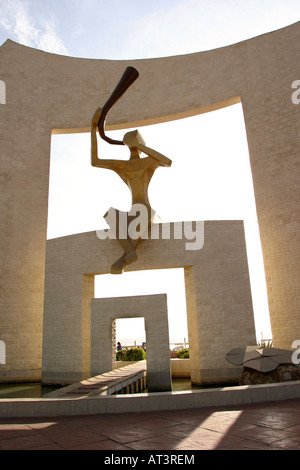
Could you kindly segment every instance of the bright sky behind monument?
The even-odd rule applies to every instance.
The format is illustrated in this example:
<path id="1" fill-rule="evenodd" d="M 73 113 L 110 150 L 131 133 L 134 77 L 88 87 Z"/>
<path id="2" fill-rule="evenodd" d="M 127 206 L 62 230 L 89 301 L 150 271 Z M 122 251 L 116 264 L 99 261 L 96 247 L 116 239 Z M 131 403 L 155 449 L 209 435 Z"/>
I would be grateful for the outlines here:
<path id="1" fill-rule="evenodd" d="M 145 1 L 129 0 L 72 0 L 0 0 L 0 45 L 8 38 L 25 45 L 50 52 L 77 57 L 101 59 L 130 59 L 160 57 L 198 52 L 228 45 L 287 26 L 300 20 L 300 0 L 149 0 Z M 246 236 L 257 333 L 258 337 L 270 338 L 267 303 L 246 136 L 241 105 L 236 105 L 219 111 L 176 122 L 142 128 L 140 130 L 148 145 L 173 159 L 172 169 L 158 169 L 150 186 L 150 201 L 164 221 L 241 219 L 245 221 Z M 104 228 L 103 214 L 112 206 L 127 211 L 131 194 L 114 172 L 92 168 L 90 164 L 90 136 L 86 134 L 56 136 L 52 137 L 48 238 Z M 182 270 L 168 270 L 168 275 L 164 272 L 130 273 L 119 276 L 104 275 L 96 284 L 96 296 L 133 295 L 167 292 L 171 341 L 181 341 L 187 334 Z M 125 150 L 101 143 L 102 156 L 112 158 L 126 158 Z M 140 324 L 136 322 L 118 332 L 122 338 L 140 339 Z M 140 290 L 131 288 L 138 282 Z M 115 131 L 122 138 L 124 131 Z M 112 83 L 117 82 L 120 77 L 115 77 Z"/>

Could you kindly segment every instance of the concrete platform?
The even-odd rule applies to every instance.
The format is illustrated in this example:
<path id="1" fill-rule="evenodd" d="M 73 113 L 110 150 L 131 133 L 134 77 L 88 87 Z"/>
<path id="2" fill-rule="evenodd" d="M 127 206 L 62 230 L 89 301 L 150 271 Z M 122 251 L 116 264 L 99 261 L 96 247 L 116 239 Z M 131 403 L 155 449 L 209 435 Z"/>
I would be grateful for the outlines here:
<path id="1" fill-rule="evenodd" d="M 56 390 L 45 395 L 44 398 L 53 398 L 88 397 L 94 397 L 104 395 L 111 395 L 117 393 L 130 393 L 141 392 L 146 386 L 147 369 L 146 360 L 142 360 L 123 367 L 82 381 Z"/>
<path id="2" fill-rule="evenodd" d="M 150 455 L 154 456 L 169 451 L 185 456 L 197 458 L 197 451 L 202 450 L 300 450 L 300 399 L 247 405 L 230 407 L 226 406 L 200 409 L 172 410 L 146 412 L 52 418 L 0 418 L 0 450 L 103 450 L 105 457 L 119 456 L 118 451 L 125 451 L 126 456 L 136 455 L 140 459 L 147 459 Z M 191 451 L 186 455 L 183 451 Z"/>
<path id="3" fill-rule="evenodd" d="M 175 392 L 142 393 L 91 397 L 75 397 L 23 399 L 0 399 L 0 418 L 11 417 L 41 417 L 46 416 L 50 417 L 107 414 L 150 412 L 172 410 L 200 409 L 209 407 L 238 406 L 249 404 L 300 399 L 300 381 L 275 384 L 227 387 L 223 388 L 213 388 Z"/>

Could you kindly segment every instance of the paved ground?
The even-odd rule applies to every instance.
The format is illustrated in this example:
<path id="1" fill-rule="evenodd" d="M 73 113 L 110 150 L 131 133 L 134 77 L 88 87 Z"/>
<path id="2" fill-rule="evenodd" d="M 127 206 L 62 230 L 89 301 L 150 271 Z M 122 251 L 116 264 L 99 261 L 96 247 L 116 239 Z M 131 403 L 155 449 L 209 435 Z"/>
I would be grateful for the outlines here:
<path id="1" fill-rule="evenodd" d="M 216 408 L 189 410 L 167 411 L 148 413 L 121 414 L 55 418 L 0 419 L 0 449 L 34 450 L 43 449 L 87 450 L 100 449 L 110 451 L 125 450 L 129 451 L 140 450 L 182 450 L 296 450 L 300 449 L 300 400 L 250 405 L 226 409 Z"/>

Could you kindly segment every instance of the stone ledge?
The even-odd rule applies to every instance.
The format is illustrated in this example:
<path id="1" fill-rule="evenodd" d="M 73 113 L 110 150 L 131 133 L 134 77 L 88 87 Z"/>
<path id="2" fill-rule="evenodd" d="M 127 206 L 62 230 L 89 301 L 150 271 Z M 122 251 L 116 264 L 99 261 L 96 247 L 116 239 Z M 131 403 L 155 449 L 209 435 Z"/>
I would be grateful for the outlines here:
<path id="1" fill-rule="evenodd" d="M 155 411 L 187 409 L 227 406 L 234 406 L 258 403 L 296 399 L 300 399 L 300 381 L 289 383 L 232 387 L 180 392 L 164 392 L 148 394 L 121 395 L 92 398 L 28 399 L 0 399 L 0 417 L 18 417 L 42 417 L 88 415 L 137 412 L 151 412 Z"/>
<path id="2" fill-rule="evenodd" d="M 172 377 L 176 378 L 186 378 L 191 376 L 190 367 L 190 360 L 188 359 L 172 358 L 170 359 L 171 373 Z"/>

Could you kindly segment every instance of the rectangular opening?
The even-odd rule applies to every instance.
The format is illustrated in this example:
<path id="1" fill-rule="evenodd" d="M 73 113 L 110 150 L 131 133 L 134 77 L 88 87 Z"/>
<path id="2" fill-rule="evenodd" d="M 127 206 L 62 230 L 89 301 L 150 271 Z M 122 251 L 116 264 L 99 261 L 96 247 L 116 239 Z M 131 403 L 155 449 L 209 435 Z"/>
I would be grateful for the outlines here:
<path id="1" fill-rule="evenodd" d="M 114 297 L 122 297 L 138 295 L 167 294 L 168 312 L 169 334 L 170 342 L 169 346 L 171 350 L 182 344 L 188 346 L 189 337 L 188 333 L 186 303 L 186 298 L 184 274 L 184 268 L 176 269 L 165 269 L 131 272 L 125 272 L 120 276 L 116 276 L 109 274 L 95 276 L 95 298 Z M 142 321 L 136 318 L 130 318 L 125 322 L 118 320 L 120 326 L 117 331 L 117 341 L 120 341 L 122 345 L 131 345 L 137 343 L 142 343 L 145 333 L 145 328 Z"/>
<path id="2" fill-rule="evenodd" d="M 112 323 L 112 340 L 113 368 L 117 369 L 132 362 L 144 360 L 146 359 L 146 342 L 145 319 L 144 317 L 136 317 L 132 318 L 128 317 L 129 318 L 116 318 Z M 123 340 L 124 335 L 123 331 L 131 331 L 133 335 L 132 338 L 128 337 Z M 133 334 L 139 332 L 139 336 Z"/>

